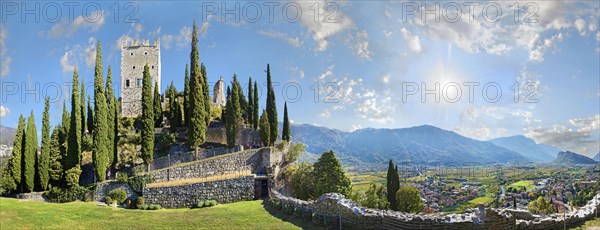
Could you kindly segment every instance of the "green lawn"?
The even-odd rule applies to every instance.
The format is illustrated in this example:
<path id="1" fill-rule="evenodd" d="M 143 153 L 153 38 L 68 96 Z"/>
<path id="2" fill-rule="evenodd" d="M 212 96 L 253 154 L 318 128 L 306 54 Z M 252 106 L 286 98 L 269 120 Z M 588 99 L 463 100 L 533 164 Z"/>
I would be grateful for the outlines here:
<path id="1" fill-rule="evenodd" d="M 485 204 L 490 203 L 495 199 L 491 197 L 477 197 L 477 198 L 470 200 L 469 203 L 473 204 L 477 204 L 481 203 Z"/>
<path id="2" fill-rule="evenodd" d="M 519 191 L 521 191 L 521 188 L 524 187 L 525 187 L 527 191 L 530 191 L 534 189 L 535 187 L 535 186 L 531 180 L 522 180 L 517 182 L 516 182 L 510 185 L 509 187 L 512 187 L 518 190 Z"/>
<path id="3" fill-rule="evenodd" d="M 260 200 L 240 202 L 230 204 L 218 205 L 214 207 L 198 209 L 167 209 L 152 211 L 132 210 L 102 206 L 98 206 L 93 202 L 76 202 L 64 204 L 56 204 L 33 201 L 27 201 L 5 198 L 0 198 L 0 229 L 92 229 L 206 229 L 286 229 L 313 228 L 317 227 L 303 220 L 287 216 L 269 208 L 265 208 Z"/>

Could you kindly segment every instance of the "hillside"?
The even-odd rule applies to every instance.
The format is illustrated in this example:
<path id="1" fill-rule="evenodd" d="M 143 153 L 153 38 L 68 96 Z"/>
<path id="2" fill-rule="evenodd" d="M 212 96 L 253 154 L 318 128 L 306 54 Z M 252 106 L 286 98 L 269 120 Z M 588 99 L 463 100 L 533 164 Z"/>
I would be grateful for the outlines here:
<path id="1" fill-rule="evenodd" d="M 563 151 L 565 152 L 559 152 L 557 158 L 552 163 L 564 165 L 583 164 L 596 164 L 596 162 L 592 159 L 588 157 L 571 152 L 567 151 Z"/>
<path id="2" fill-rule="evenodd" d="M 517 152 L 526 157 L 533 162 L 548 162 L 552 161 L 560 150 L 551 146 L 543 144 L 537 144 L 534 140 L 521 135 L 516 135 L 518 136 L 503 137 L 489 140 L 489 142 L 501 147 Z"/>
<path id="3" fill-rule="evenodd" d="M 12 146 L 13 144 L 14 137 L 16 132 L 16 129 L 15 129 L 1 125 L 0 126 L 0 145 L 7 145 Z"/>
<path id="4" fill-rule="evenodd" d="M 291 125 L 292 138 L 307 144 L 307 151 L 319 154 L 330 149 L 334 150 L 344 165 L 354 166 L 366 163 L 384 164 L 390 159 L 399 162 L 415 162 L 449 164 L 479 163 L 530 162 L 527 158 L 516 152 L 495 145 L 489 142 L 480 141 L 465 137 L 453 132 L 427 125 L 408 128 L 394 129 L 375 129 L 371 128 L 363 129 L 352 132 L 348 132 L 311 125 Z"/>
<path id="5" fill-rule="evenodd" d="M 596 161 L 596 162 L 600 162 L 600 152 L 596 154 L 592 159 Z"/>

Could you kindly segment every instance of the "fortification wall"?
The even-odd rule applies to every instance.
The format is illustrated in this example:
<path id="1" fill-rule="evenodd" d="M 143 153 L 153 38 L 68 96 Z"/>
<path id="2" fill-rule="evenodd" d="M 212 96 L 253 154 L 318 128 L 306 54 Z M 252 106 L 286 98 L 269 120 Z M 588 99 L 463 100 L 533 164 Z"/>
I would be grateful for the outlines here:
<path id="1" fill-rule="evenodd" d="M 254 175 L 237 178 L 208 182 L 166 187 L 144 188 L 142 192 L 146 203 L 151 204 L 159 204 L 163 207 L 168 208 L 190 208 L 195 206 L 199 201 L 208 200 L 215 200 L 219 203 L 229 203 L 254 199 Z"/>
<path id="2" fill-rule="evenodd" d="M 229 154 L 209 158 L 180 165 L 153 171 L 150 172 L 155 182 L 171 181 L 188 179 L 193 178 L 200 178 L 241 172 L 249 170 L 255 174 L 264 174 L 268 168 L 277 165 L 281 160 L 284 154 L 279 151 L 269 148 L 264 148 L 260 149 L 251 149 Z"/>
<path id="3" fill-rule="evenodd" d="M 287 213 L 309 219 L 316 222 L 330 226 L 339 226 L 340 222 L 344 228 L 369 229 L 562 229 L 564 224 L 562 214 L 556 214 L 544 216 L 520 213 L 521 211 L 506 209 L 486 209 L 482 207 L 470 210 L 470 213 L 460 214 L 448 214 L 444 215 L 438 214 L 422 215 L 405 213 L 386 210 L 379 210 L 364 208 L 347 199 L 343 195 L 332 193 L 322 195 L 317 201 L 305 201 L 284 196 L 273 190 L 270 195 L 270 205 L 281 209 Z M 596 211 L 600 203 L 600 193 L 583 208 L 566 214 L 566 226 L 575 226 L 595 217 Z M 524 215 L 531 216 L 530 220 L 522 220 L 516 218 Z"/>
<path id="4" fill-rule="evenodd" d="M 188 162 L 204 159 L 217 156 L 235 152 L 242 151 L 244 147 L 240 146 L 236 146 L 232 148 L 222 148 L 208 149 L 201 151 L 197 154 L 193 151 L 183 152 L 175 154 L 170 154 L 170 155 L 158 158 L 155 158 L 150 166 L 150 170 L 156 170 L 166 168 L 175 165 Z"/>
<path id="5" fill-rule="evenodd" d="M 260 133 L 256 130 L 252 128 L 244 128 L 237 132 L 235 145 L 241 145 L 245 147 L 256 146 L 261 146 L 262 142 L 260 137 Z M 225 127 L 222 122 L 214 122 L 206 129 L 206 142 L 210 142 L 226 144 L 227 142 Z"/>

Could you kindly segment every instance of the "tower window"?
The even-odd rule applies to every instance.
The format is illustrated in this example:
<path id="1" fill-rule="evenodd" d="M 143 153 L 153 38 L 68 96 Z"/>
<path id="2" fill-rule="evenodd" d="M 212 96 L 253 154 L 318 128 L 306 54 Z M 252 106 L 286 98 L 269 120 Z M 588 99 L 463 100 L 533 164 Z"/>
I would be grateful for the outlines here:
<path id="1" fill-rule="evenodd" d="M 126 88 L 129 88 L 130 86 L 130 81 L 128 78 L 126 81 Z"/>
<path id="2" fill-rule="evenodd" d="M 154 65 L 152 65 L 151 68 L 154 69 Z"/>
<path id="3" fill-rule="evenodd" d="M 147 52 L 143 53 L 146 55 L 149 53 Z"/>
<path id="4" fill-rule="evenodd" d="M 142 86 L 142 79 L 141 78 L 137 78 L 136 81 L 136 86 L 137 88 L 141 88 Z"/>
<path id="5" fill-rule="evenodd" d="M 131 52 L 130 55 L 133 56 L 133 52 Z"/>
<path id="6" fill-rule="evenodd" d="M 133 70 L 134 69 L 137 67 L 133 66 Z"/>

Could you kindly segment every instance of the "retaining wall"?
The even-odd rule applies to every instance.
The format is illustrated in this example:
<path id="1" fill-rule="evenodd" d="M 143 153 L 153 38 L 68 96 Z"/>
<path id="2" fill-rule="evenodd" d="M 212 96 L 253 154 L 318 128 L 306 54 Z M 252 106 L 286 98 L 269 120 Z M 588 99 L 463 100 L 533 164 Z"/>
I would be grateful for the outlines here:
<path id="1" fill-rule="evenodd" d="M 201 151 L 197 154 L 193 151 L 183 152 L 176 154 L 172 154 L 163 157 L 155 158 L 150 166 L 150 170 L 156 170 L 169 167 L 173 165 L 204 159 L 217 156 L 235 152 L 242 151 L 244 147 L 240 146 L 236 146 L 232 148 L 224 148 L 208 149 Z"/>
<path id="2" fill-rule="evenodd" d="M 159 204 L 165 208 L 190 208 L 196 206 L 198 201 L 211 200 L 215 200 L 219 203 L 229 203 L 254 199 L 254 175 L 237 178 L 207 182 L 175 186 L 165 187 L 143 188 L 143 195 L 147 204 Z"/>
<path id="3" fill-rule="evenodd" d="M 128 184 L 129 183 L 122 183 L 114 181 L 105 181 L 97 184 L 96 187 L 94 195 L 94 200 L 99 202 L 101 201 L 105 201 L 105 197 L 109 194 L 110 191 L 118 189 L 122 189 L 126 191 L 127 193 L 128 198 L 132 200 L 136 200 L 138 196 L 137 193 L 132 190 Z"/>

